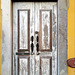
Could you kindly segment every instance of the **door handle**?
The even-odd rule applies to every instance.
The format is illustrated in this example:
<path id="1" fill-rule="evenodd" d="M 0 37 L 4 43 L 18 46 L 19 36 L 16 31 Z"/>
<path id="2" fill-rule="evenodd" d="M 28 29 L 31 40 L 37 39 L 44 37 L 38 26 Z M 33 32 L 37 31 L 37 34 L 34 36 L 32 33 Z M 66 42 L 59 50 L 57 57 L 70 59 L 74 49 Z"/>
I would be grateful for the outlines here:
<path id="1" fill-rule="evenodd" d="M 38 44 L 37 42 L 36 47 L 37 52 L 39 52 L 39 42 Z"/>
<path id="2" fill-rule="evenodd" d="M 36 46 L 37 54 L 38 56 L 39 52 L 39 37 L 37 36 L 36 38 L 37 42 Z"/>
<path id="3" fill-rule="evenodd" d="M 32 35 L 31 39 L 31 43 L 32 41 L 31 46 L 31 54 L 33 54 L 34 46 L 33 42 L 34 38 Z"/>
<path id="4" fill-rule="evenodd" d="M 33 55 L 34 46 L 33 41 L 31 44 L 31 52 Z"/>
<path id="5" fill-rule="evenodd" d="M 39 42 L 39 37 L 37 35 L 37 42 Z"/>
<path id="6" fill-rule="evenodd" d="M 33 43 L 34 38 L 35 37 L 31 36 L 31 40 Z"/>

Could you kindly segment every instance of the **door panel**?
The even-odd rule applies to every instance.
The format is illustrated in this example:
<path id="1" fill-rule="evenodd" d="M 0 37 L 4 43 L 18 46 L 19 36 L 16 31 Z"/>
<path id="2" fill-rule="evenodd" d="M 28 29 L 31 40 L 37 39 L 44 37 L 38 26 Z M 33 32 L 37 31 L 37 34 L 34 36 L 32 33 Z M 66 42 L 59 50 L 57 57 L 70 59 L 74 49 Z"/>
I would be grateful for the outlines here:
<path id="1" fill-rule="evenodd" d="M 51 32 L 52 28 L 51 29 L 52 25 L 52 19 L 51 15 L 52 15 L 50 10 L 41 10 L 40 13 L 40 31 L 39 35 L 40 41 L 39 39 L 40 46 L 40 50 L 43 51 L 51 51 L 52 43 L 52 36 L 51 38 L 52 32 L 51 34 L 52 30 Z"/>
<path id="2" fill-rule="evenodd" d="M 20 51 L 24 50 L 28 50 L 29 51 L 30 44 L 29 46 L 30 39 L 29 37 L 30 33 L 30 30 L 29 32 L 30 28 L 30 15 L 28 14 L 30 14 L 29 10 L 18 10 L 19 17 L 18 15 L 19 19 L 18 22 L 19 22 L 18 26 L 19 24 L 18 28 L 19 26 L 18 31 L 18 36 L 19 34 L 18 40 L 19 44 L 18 42 L 19 48 L 18 46 L 19 50 L 22 50 Z"/>
<path id="3" fill-rule="evenodd" d="M 36 3 L 38 2 L 19 3 L 15 2 L 17 3 L 13 3 L 13 75 L 57 75 L 57 3 L 52 3 L 48 2 L 42 3 L 44 2 Z"/>
<path id="4" fill-rule="evenodd" d="M 40 75 L 52 75 L 52 58 L 50 57 L 44 57 L 46 56 L 40 58 Z"/>
<path id="5" fill-rule="evenodd" d="M 30 59 L 29 56 L 19 56 L 18 60 L 19 62 L 18 68 L 19 70 L 18 69 L 19 73 L 18 71 L 19 75 L 29 75 L 30 70 L 29 72 L 30 68 L 29 70 L 30 66 L 29 68 Z"/>

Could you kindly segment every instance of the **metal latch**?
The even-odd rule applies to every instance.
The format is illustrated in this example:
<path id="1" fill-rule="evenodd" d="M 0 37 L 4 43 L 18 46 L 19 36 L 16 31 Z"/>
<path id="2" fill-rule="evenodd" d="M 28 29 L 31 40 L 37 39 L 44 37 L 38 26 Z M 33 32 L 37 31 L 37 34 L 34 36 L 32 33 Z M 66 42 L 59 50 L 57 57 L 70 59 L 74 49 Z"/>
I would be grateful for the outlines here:
<path id="1" fill-rule="evenodd" d="M 30 55 L 30 53 L 29 53 L 17 52 L 16 55 Z"/>

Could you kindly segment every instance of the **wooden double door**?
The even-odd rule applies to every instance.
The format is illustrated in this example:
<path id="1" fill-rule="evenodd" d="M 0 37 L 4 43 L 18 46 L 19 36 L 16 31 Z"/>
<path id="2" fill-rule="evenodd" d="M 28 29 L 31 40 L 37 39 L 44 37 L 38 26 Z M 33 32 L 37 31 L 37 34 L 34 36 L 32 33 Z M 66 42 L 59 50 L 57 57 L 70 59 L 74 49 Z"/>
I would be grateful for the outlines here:
<path id="1" fill-rule="evenodd" d="M 13 75 L 57 75 L 57 3 L 43 2 L 22 2 L 24 3 L 20 2 L 16 2 L 14 3 L 13 4 Z"/>

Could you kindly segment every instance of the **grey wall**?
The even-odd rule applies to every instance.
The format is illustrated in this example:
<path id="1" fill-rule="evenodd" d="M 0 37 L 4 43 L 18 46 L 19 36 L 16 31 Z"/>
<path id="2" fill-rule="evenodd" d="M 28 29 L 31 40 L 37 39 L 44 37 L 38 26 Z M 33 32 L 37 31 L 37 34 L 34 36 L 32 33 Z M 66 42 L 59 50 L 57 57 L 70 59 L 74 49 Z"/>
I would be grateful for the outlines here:
<path id="1" fill-rule="evenodd" d="M 67 75 L 67 14 L 68 4 L 68 0 L 58 0 L 58 75 Z"/>

